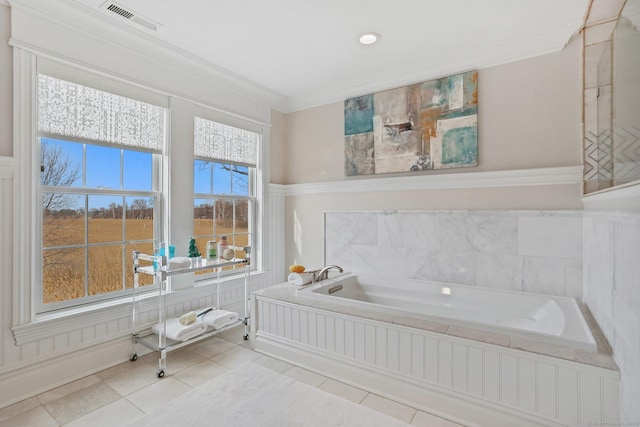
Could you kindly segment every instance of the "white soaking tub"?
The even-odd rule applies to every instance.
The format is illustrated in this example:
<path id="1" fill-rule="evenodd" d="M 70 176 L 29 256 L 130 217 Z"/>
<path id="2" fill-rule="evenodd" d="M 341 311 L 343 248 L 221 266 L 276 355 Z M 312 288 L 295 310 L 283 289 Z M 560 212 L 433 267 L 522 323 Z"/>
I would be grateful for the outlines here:
<path id="1" fill-rule="evenodd" d="M 436 322 L 484 330 L 500 334 L 573 347 L 590 351 L 596 351 L 596 342 L 585 320 L 575 299 L 566 297 L 544 295 L 424 281 L 404 279 L 390 279 L 367 275 L 347 273 L 300 290 L 299 295 L 307 294 L 311 297 L 348 299 L 350 304 L 391 308 L 400 312 L 424 315 Z"/>
<path id="2" fill-rule="evenodd" d="M 568 298 L 412 280 L 388 279 L 361 274 L 347 273 L 299 289 L 289 283 L 281 283 L 252 293 L 252 335 L 256 351 L 344 382 L 370 392 L 465 425 L 499 427 L 600 425 L 619 422 L 620 373 L 611 355 L 593 340 L 600 335 L 595 324 L 592 334 L 576 301 Z"/>

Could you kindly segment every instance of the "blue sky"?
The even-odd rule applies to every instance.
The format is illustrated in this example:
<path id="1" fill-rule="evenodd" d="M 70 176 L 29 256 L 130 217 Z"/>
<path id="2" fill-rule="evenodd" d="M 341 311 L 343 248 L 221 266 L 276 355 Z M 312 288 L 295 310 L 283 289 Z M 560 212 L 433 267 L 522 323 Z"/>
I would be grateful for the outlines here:
<path id="1" fill-rule="evenodd" d="M 86 168 L 84 172 L 86 183 L 86 188 L 99 188 L 152 191 L 152 175 L 153 155 L 149 153 L 117 148 L 86 144 Z M 194 192 L 208 194 L 226 194 L 247 195 L 246 178 L 244 174 L 232 173 L 228 167 L 218 163 L 202 161 L 195 161 L 194 168 Z M 77 169 L 80 173 L 80 178 L 73 183 L 71 187 L 82 187 L 83 163 L 83 144 L 74 142 L 46 138 L 42 138 L 42 142 L 52 148 L 59 147 L 70 162 L 70 169 Z M 122 196 L 89 196 L 89 209 L 104 207 L 108 207 L 111 203 L 122 204 Z M 239 167 L 242 171 L 247 172 L 247 167 Z M 122 156 L 122 184 L 121 179 L 121 154 Z"/>

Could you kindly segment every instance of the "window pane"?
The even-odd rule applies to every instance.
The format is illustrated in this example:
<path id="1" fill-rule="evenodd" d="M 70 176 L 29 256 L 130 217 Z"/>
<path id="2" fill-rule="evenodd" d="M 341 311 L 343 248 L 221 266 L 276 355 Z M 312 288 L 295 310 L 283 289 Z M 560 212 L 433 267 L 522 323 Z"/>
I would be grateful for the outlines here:
<path id="1" fill-rule="evenodd" d="M 194 204 L 194 236 L 200 236 L 211 235 L 215 233 L 213 218 L 213 200 L 205 199 L 195 199 Z"/>
<path id="2" fill-rule="evenodd" d="M 235 237 L 235 259 L 246 259 L 247 255 L 244 250 L 240 249 L 246 246 L 252 246 L 251 238 L 251 234 L 237 234 L 233 237 Z M 233 266 L 237 269 L 245 268 L 245 265 L 240 264 L 240 265 Z"/>
<path id="3" fill-rule="evenodd" d="M 137 251 L 143 254 L 153 254 L 153 243 L 142 243 L 130 244 L 125 246 L 125 271 L 126 275 L 125 288 L 133 288 L 133 251 Z M 154 278 L 152 275 L 144 274 L 138 274 L 139 286 L 144 286 L 154 284 Z M 139 265 L 143 267 L 152 265 L 152 263 L 144 260 L 139 260 Z"/>
<path id="4" fill-rule="evenodd" d="M 215 214 L 216 234 L 220 235 L 233 233 L 233 200 L 223 199 L 219 199 L 215 201 Z"/>
<path id="5" fill-rule="evenodd" d="M 82 186 L 82 144 L 45 138 L 41 138 L 41 185 L 46 186 L 71 187 L 78 187 Z"/>
<path id="6" fill-rule="evenodd" d="M 245 200 L 235 200 L 235 212 L 234 216 L 235 220 L 235 229 L 236 233 L 249 232 L 250 211 L 249 209 L 252 202 Z"/>
<path id="7" fill-rule="evenodd" d="M 89 226 L 88 231 L 88 243 L 118 242 L 123 242 L 123 197 L 119 196 L 106 196 L 88 195 L 89 218 L 88 221 Z"/>
<path id="8" fill-rule="evenodd" d="M 195 243 L 197 248 L 200 253 L 202 258 L 206 259 L 207 255 L 206 250 L 207 242 L 213 239 L 208 236 L 203 237 L 195 238 Z M 188 244 L 184 246 L 184 250 L 186 255 L 188 252 Z M 178 248 L 175 249 L 178 250 Z"/>
<path id="9" fill-rule="evenodd" d="M 89 188 L 98 188 L 121 189 L 120 175 L 120 158 L 121 150 L 116 148 L 107 147 L 92 145 L 86 145 L 86 186 Z"/>
<path id="10" fill-rule="evenodd" d="M 199 160 L 194 160 L 194 192 L 196 193 L 213 194 L 213 172 L 215 163 L 207 161 Z"/>
<path id="11" fill-rule="evenodd" d="M 218 194 L 231 194 L 231 189 L 232 165 L 222 164 L 218 163 L 214 163 L 215 167 L 214 166 L 213 189 L 213 193 Z"/>
<path id="12" fill-rule="evenodd" d="M 83 248 L 74 248 L 72 249 L 65 249 L 43 250 L 43 278 L 42 282 L 43 292 L 43 304 L 85 297 L 84 285 L 85 281 L 85 252 Z"/>
<path id="13" fill-rule="evenodd" d="M 152 191 L 153 187 L 152 182 L 153 177 L 152 173 L 153 155 L 149 153 L 128 150 L 124 150 L 123 159 L 124 170 L 123 175 L 123 188 L 127 190 L 135 190 Z"/>
<path id="14" fill-rule="evenodd" d="M 248 179 L 249 177 L 249 168 L 245 166 L 232 166 L 232 184 L 232 189 L 231 194 L 236 195 L 249 196 L 249 183 Z"/>
<path id="15" fill-rule="evenodd" d="M 126 199 L 127 204 L 125 225 L 126 227 L 126 241 L 149 240 L 153 240 L 154 232 L 153 210 L 154 198 L 128 197 Z"/>
<path id="16" fill-rule="evenodd" d="M 55 193 L 43 193 L 43 235 L 42 237 L 43 247 L 49 247 L 75 245 L 85 243 L 85 219 L 84 196 Z"/>
<path id="17" fill-rule="evenodd" d="M 110 245 L 106 246 L 89 247 L 89 280 L 88 284 L 89 290 L 89 295 L 96 295 L 123 289 L 123 245 Z"/>

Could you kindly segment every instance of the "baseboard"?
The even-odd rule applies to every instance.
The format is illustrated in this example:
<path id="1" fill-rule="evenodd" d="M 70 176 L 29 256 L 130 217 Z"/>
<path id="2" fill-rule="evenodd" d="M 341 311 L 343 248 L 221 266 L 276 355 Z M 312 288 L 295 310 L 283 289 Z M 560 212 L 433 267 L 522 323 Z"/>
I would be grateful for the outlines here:
<path id="1" fill-rule="evenodd" d="M 307 348 L 295 342 L 258 330 L 255 340 L 255 351 L 274 357 L 353 386 L 418 409 L 467 426 L 508 427 L 517 426 L 521 427 L 560 426 L 559 424 L 530 415 L 475 400 L 468 396 L 449 390 L 411 383 L 403 379 L 396 378 L 383 372 L 376 371 L 354 363 L 348 359 L 326 353 L 319 354 L 316 349 Z"/>
<path id="2" fill-rule="evenodd" d="M 132 337 L 128 336 L 108 341 L 72 352 L 51 358 L 36 364 L 32 364 L 12 370 L 0 375 L 0 408 L 4 407 L 34 396 L 124 362 L 128 360 L 132 350 Z"/>

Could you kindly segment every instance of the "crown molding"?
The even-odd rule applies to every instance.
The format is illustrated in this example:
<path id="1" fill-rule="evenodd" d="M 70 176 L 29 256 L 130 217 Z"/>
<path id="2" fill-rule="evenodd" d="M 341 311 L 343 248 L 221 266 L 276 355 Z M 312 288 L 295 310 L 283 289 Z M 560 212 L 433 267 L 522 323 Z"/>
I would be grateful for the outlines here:
<path id="1" fill-rule="evenodd" d="M 562 50 L 578 28 L 582 26 L 582 22 L 564 26 L 554 31 L 542 31 L 533 37 L 522 37 L 499 41 L 482 49 L 452 51 L 446 56 L 439 59 L 437 64 L 427 61 L 418 66 L 412 68 L 400 67 L 390 72 L 384 73 L 376 73 L 369 76 L 361 76 L 357 79 L 338 86 L 318 88 L 314 91 L 289 96 L 273 106 L 280 112 L 289 113 L 341 101 L 348 98 L 394 88 L 438 78 L 471 70 L 488 68 L 557 52 Z M 561 31 L 563 37 L 554 36 Z M 559 44 L 558 39 L 567 41 Z"/>
<path id="2" fill-rule="evenodd" d="M 432 175 L 415 175 L 396 177 L 382 177 L 325 182 L 283 185 L 279 184 L 270 184 L 269 189 L 272 194 L 278 194 L 288 196 L 299 196 L 303 195 L 345 193 L 427 190 L 487 188 L 556 185 L 575 185 L 582 184 L 583 176 L 583 166 L 567 166 L 561 167 L 496 171 L 467 172 Z"/>
<path id="3" fill-rule="evenodd" d="M 8 0 L 10 8 L 21 10 L 78 33 L 83 37 L 97 40 L 137 54 L 141 56 L 155 59 L 187 73 L 207 80 L 210 84 L 214 84 L 237 93 L 255 101 L 271 106 L 283 101 L 283 95 L 239 76 L 210 62 L 151 36 L 143 31 L 139 30 L 73 0 Z M 12 38 L 10 44 L 30 50 L 29 42 Z"/>

